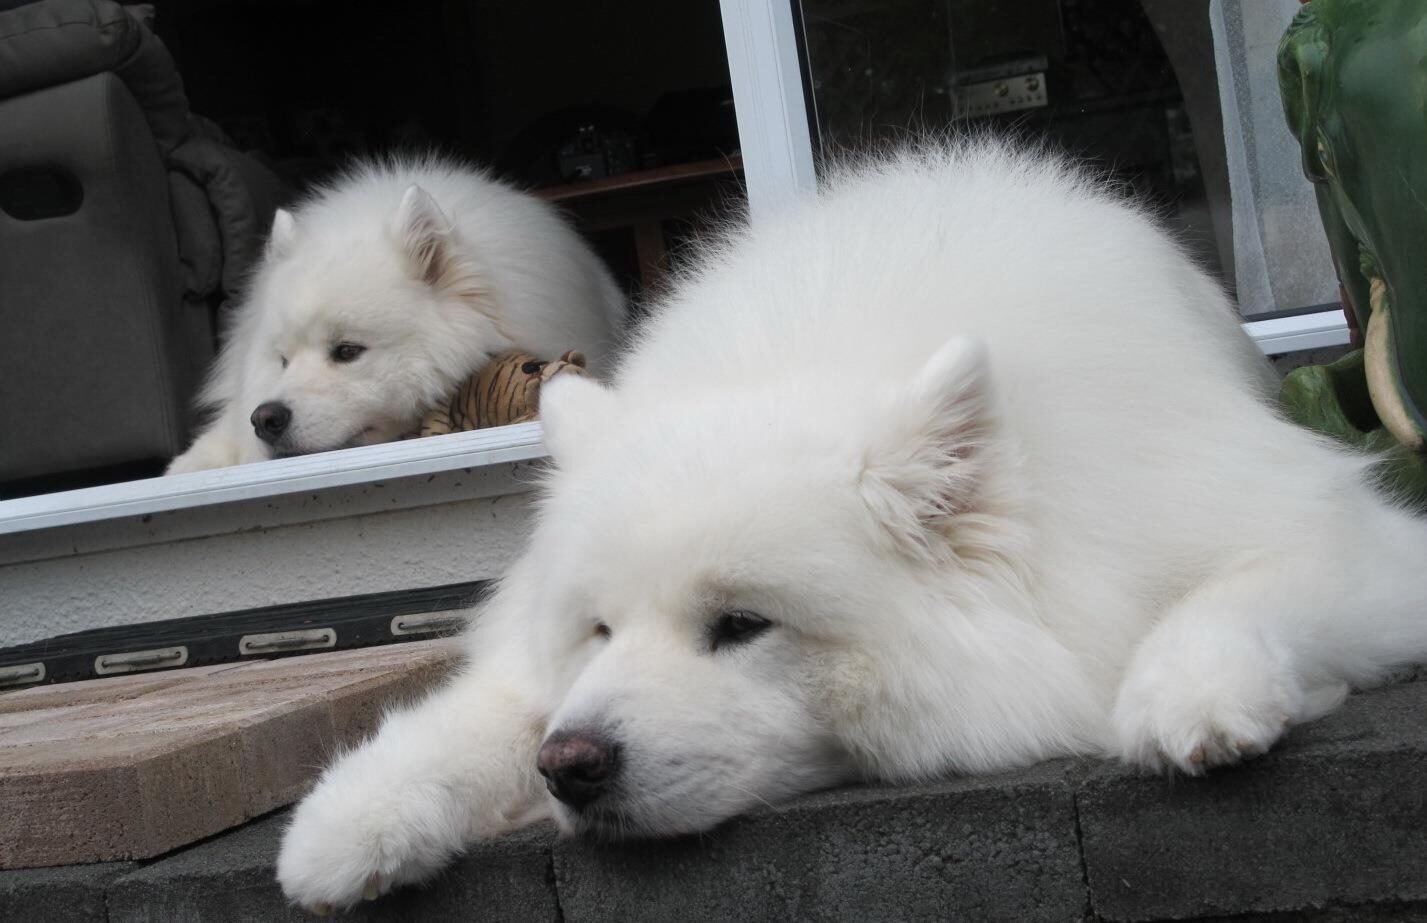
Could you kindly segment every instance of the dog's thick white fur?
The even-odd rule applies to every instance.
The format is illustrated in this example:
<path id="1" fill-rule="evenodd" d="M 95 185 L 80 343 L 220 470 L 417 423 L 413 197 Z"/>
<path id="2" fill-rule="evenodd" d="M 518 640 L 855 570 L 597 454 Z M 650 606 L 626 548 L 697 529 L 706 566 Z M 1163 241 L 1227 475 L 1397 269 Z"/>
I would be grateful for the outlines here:
<path id="1" fill-rule="evenodd" d="M 218 411 L 190 448 L 171 463 L 170 474 L 392 440 L 414 429 L 422 415 L 495 354 L 513 348 L 551 359 L 572 348 L 583 351 L 597 374 L 608 363 L 624 316 L 624 298 L 600 260 L 549 206 L 480 172 L 451 161 L 429 158 L 363 163 L 317 191 L 291 212 L 278 211 L 266 249 L 200 402 Z M 257 408 L 272 401 L 286 407 L 291 420 L 275 440 L 258 439 L 252 418 Z"/>
<path id="2" fill-rule="evenodd" d="M 547 441 L 556 462 L 531 544 L 473 627 L 463 674 L 422 704 L 391 716 L 374 739 L 337 761 L 296 811 L 277 866 L 286 894 L 309 909 L 345 905 L 430 876 L 466 843 L 551 816 L 568 832 L 657 835 L 704 830 L 748 808 L 847 780 L 906 780 L 1003 769 L 1066 754 L 1104 755 L 1148 768 L 1194 773 L 1263 753 L 1294 723 L 1311 720 L 1427 649 L 1427 527 L 1374 493 L 1369 462 L 1284 422 L 1272 407 L 1273 379 L 1219 291 L 1146 216 L 1057 162 L 981 142 L 889 159 L 835 179 L 816 200 L 720 246 L 650 323 L 609 388 L 579 379 L 556 381 L 543 399 Z M 547 795 L 535 768 L 545 740 L 590 734 L 618 749 L 618 774 L 579 812 Z"/>

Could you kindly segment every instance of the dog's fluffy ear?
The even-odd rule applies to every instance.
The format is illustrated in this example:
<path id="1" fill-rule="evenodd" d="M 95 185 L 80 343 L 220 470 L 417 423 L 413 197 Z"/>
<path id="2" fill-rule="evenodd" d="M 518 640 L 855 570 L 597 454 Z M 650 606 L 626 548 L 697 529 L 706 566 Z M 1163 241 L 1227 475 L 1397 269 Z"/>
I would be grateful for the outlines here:
<path id="1" fill-rule="evenodd" d="M 393 221 L 393 232 L 408 261 L 413 277 L 435 287 L 441 287 L 450 267 L 452 256 L 452 226 L 436 201 L 419 185 L 411 185 L 405 190 Z"/>
<path id="2" fill-rule="evenodd" d="M 867 454 L 860 484 L 866 501 L 900 548 L 918 557 L 938 559 L 949 549 L 945 533 L 952 519 L 972 507 L 982 477 L 990 425 L 991 377 L 985 346 L 979 339 L 957 338 L 940 347 L 909 384 L 900 389 L 888 407 L 889 418 Z"/>
<path id="3" fill-rule="evenodd" d="M 266 253 L 269 259 L 281 259 L 290 253 L 297 236 L 297 231 L 293 215 L 287 210 L 279 208 L 275 212 L 270 233 L 266 245 Z"/>
<path id="4" fill-rule="evenodd" d="M 539 396 L 539 419 L 542 425 L 545 445 L 557 463 L 568 460 L 597 435 L 607 425 L 612 412 L 613 394 L 608 388 L 589 377 L 565 374 L 556 376 L 541 385 Z"/>

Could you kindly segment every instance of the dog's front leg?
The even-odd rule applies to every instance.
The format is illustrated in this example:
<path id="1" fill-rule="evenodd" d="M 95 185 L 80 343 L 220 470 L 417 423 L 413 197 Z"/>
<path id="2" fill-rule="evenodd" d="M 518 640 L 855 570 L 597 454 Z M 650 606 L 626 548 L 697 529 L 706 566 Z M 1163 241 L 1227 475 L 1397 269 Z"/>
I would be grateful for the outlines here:
<path id="1" fill-rule="evenodd" d="M 189 448 L 171 461 L 165 472 L 167 476 L 236 465 L 242 460 L 239 442 L 221 425 L 214 425 L 198 437 Z"/>
<path id="2" fill-rule="evenodd" d="M 245 415 L 231 404 L 197 437 L 189 448 L 171 461 L 165 472 L 166 476 L 263 461 L 272 458 L 272 451 L 257 438 Z"/>
<path id="3" fill-rule="evenodd" d="M 295 811 L 278 857 L 277 876 L 286 895 L 301 906 L 318 913 L 374 898 L 393 888 L 430 878 L 471 840 L 497 835 L 548 817 L 548 803 L 534 766 L 545 722 L 531 709 L 523 689 L 486 669 L 467 672 L 414 708 L 389 715 L 377 735 L 330 767 Z"/>
<path id="4" fill-rule="evenodd" d="M 1395 667 L 1422 662 L 1427 655 L 1427 622 L 1422 612 L 1427 586 L 1423 549 L 1427 547 L 1427 522 L 1380 504 L 1363 486 L 1343 485 L 1340 516 L 1319 522 L 1307 519 L 1276 554 L 1262 554 L 1233 570 L 1215 576 L 1168 610 L 1131 657 L 1113 714 L 1121 755 L 1129 762 L 1152 768 L 1172 768 L 1193 774 L 1261 754 L 1277 742 L 1289 726 L 1315 719 L 1339 705 L 1350 688 L 1378 683 Z M 1362 505 L 1352 507 L 1353 490 L 1358 490 Z"/>

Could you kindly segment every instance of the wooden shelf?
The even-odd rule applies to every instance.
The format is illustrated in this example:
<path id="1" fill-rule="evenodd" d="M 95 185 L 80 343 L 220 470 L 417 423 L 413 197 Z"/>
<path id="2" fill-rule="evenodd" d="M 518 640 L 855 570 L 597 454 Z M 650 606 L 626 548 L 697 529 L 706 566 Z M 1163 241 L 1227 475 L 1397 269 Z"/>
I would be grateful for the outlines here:
<path id="1" fill-rule="evenodd" d="M 735 155 L 728 158 L 707 160 L 634 171 L 585 181 L 545 187 L 534 191 L 537 196 L 552 202 L 560 202 L 618 195 L 631 192 L 642 192 L 694 182 L 736 176 L 743 172 L 741 156 Z"/>

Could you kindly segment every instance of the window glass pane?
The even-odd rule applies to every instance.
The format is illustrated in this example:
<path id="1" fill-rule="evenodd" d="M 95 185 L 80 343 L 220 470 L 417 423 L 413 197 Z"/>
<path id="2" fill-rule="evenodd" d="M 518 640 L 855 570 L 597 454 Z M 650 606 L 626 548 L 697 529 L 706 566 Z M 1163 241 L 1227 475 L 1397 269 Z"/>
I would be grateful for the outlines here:
<path id="1" fill-rule="evenodd" d="M 866 148 L 928 130 L 970 125 L 1040 137 L 1113 173 L 1155 206 L 1198 259 L 1239 292 L 1245 316 L 1335 302 L 1333 274 L 1312 197 L 1279 105 L 1274 67 L 1277 42 L 1297 6 L 1297 0 L 1212 4 L 1202 0 L 800 0 L 818 139 L 824 154 Z"/>
<path id="2" fill-rule="evenodd" d="M 1284 119 L 1277 77 L 1276 56 L 1279 42 L 1300 5 L 1298 0 L 1256 0 L 1252 3 L 1211 1 L 1209 13 L 1214 37 L 1233 210 L 1237 297 L 1245 314 L 1337 302 L 1337 284 L 1311 184 L 1303 177 L 1299 148 Z"/>

